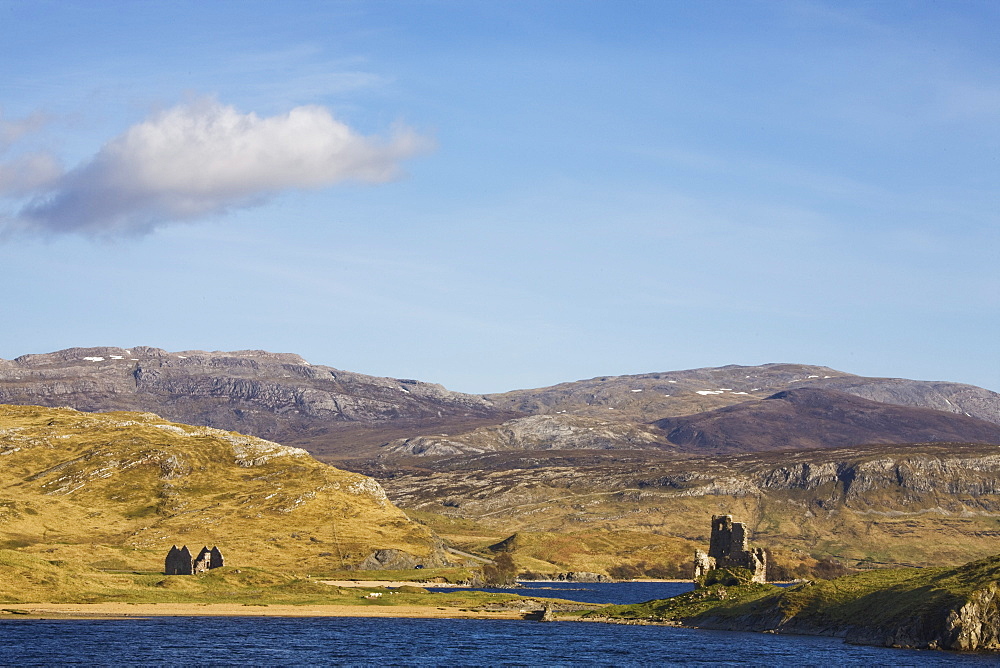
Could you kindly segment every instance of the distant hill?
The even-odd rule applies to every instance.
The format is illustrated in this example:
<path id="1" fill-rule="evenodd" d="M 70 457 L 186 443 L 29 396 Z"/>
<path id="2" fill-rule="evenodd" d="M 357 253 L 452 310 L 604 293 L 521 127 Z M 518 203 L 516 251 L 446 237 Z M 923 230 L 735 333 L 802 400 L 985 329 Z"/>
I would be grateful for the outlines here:
<path id="1" fill-rule="evenodd" d="M 94 568 L 161 570 L 168 548 L 186 543 L 192 550 L 218 545 L 231 566 L 252 566 L 298 572 L 327 572 L 359 564 L 378 550 L 400 550 L 429 565 L 438 565 L 443 559 L 436 536 L 391 505 L 377 481 L 322 464 L 302 450 L 230 432 L 169 422 L 149 413 L 84 413 L 69 409 L 1 405 L 0 410 L 0 549 L 17 549 L 53 560 Z"/>
<path id="2" fill-rule="evenodd" d="M 743 399 L 738 403 L 690 415 L 668 417 L 644 424 L 628 420 L 590 417 L 569 412 L 525 417 L 455 435 L 427 435 L 391 441 L 384 445 L 379 460 L 404 459 L 408 457 L 455 457 L 505 451 L 530 450 L 659 450 L 676 453 L 706 454 L 808 449 L 884 443 L 955 442 L 1000 444 L 1000 424 L 947 411 L 873 401 L 839 391 L 807 386 L 781 391 L 762 399 Z"/>
<path id="3" fill-rule="evenodd" d="M 884 403 L 941 410 L 970 416 L 1000 424 L 1000 394 L 979 387 L 958 383 L 858 376 L 821 366 L 777 363 L 754 366 L 729 366 L 622 376 L 604 376 L 542 388 L 519 390 L 486 396 L 497 408 L 531 414 L 571 414 L 648 423 L 664 417 L 693 414 L 766 397 L 784 390 L 808 387 L 833 390 Z"/>
<path id="4" fill-rule="evenodd" d="M 67 406 L 86 411 L 130 410 L 152 412 L 172 420 L 220 428 L 305 447 L 316 455 L 365 456 L 367 449 L 392 438 L 411 435 L 429 429 L 466 431 L 485 423 L 496 423 L 513 416 L 481 397 L 449 391 L 439 385 L 408 379 L 374 377 L 310 364 L 297 355 L 252 351 L 218 352 L 190 351 L 174 353 L 151 347 L 74 348 L 46 354 L 26 355 L 12 361 L 0 360 L 0 403 L 51 406 Z"/>
<path id="5" fill-rule="evenodd" d="M 759 401 L 785 390 L 808 388 L 839 391 L 865 399 L 907 407 L 938 410 L 1000 424 L 1000 393 L 957 383 L 861 377 L 821 366 L 793 364 L 739 365 L 623 376 L 605 376 L 547 387 L 480 396 L 449 391 L 440 385 L 409 379 L 375 377 L 308 363 L 298 355 L 260 351 L 209 352 L 199 351 L 171 352 L 149 347 L 78 348 L 0 361 L 0 403 L 70 407 L 87 411 L 147 411 L 182 422 L 232 430 L 307 449 L 316 456 L 357 470 L 376 456 L 384 460 L 414 456 L 471 455 L 508 450 L 597 449 L 684 449 L 651 422 Z"/>
<path id="6" fill-rule="evenodd" d="M 832 390 L 805 387 L 779 392 L 763 400 L 746 402 L 694 415 L 666 418 L 652 423 L 666 433 L 666 439 L 676 446 L 705 453 L 746 452 L 841 447 L 882 443 L 961 442 L 1000 444 L 1000 424 L 943 411 L 880 403 Z"/>

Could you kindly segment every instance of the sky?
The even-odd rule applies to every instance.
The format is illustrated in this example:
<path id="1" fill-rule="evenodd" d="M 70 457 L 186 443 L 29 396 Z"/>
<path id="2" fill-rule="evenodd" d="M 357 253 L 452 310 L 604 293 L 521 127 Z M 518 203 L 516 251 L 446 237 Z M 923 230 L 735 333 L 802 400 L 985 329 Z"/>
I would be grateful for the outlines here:
<path id="1" fill-rule="evenodd" d="M 144 1 L 0 1 L 0 359 L 79 346 L 153 346 L 173 351 L 258 349 L 297 353 L 313 363 L 374 375 L 420 379 L 469 393 L 501 392 L 599 376 L 770 362 L 817 364 L 863 375 L 963 382 L 1000 390 L 1000 4 L 992 0 L 832 2 L 817 0 L 592 1 L 588 0 Z"/>

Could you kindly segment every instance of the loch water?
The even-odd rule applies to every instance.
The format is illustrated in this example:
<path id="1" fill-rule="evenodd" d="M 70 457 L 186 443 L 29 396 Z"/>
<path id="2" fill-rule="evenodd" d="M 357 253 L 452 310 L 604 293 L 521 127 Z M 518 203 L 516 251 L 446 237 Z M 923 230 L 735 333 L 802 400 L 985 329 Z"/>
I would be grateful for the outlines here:
<path id="1" fill-rule="evenodd" d="M 589 603 L 610 604 L 622 604 L 643 602 L 655 599 L 669 598 L 692 590 L 694 585 L 690 582 L 671 582 L 641 581 L 606 583 L 584 583 L 560 581 L 523 581 L 515 588 L 474 588 L 478 591 L 512 593 L 524 596 L 565 599 Z M 456 591 L 456 588 L 440 589 L 429 586 L 428 590 L 441 592 Z"/>
<path id="2" fill-rule="evenodd" d="M 159 617 L 151 618 L 72 620 L 0 620 L 0 665 L 34 666 L 71 665 L 133 666 L 195 664 L 199 665 L 494 666 L 648 666 L 653 665 L 728 666 L 999 666 L 1000 658 L 995 655 L 903 650 L 849 645 L 835 638 L 714 631 L 657 626 L 639 626 L 581 622 L 540 622 L 505 620 L 345 618 Z M 682 583 L 631 583 L 609 584 L 531 583 L 531 590 L 518 593 L 599 602 L 637 602 L 679 593 L 689 587 Z"/>

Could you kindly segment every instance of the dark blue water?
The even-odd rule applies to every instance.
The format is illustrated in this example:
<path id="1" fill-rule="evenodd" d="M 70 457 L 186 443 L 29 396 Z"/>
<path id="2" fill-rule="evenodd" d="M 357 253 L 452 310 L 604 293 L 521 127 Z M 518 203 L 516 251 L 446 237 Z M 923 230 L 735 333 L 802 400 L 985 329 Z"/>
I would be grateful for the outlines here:
<path id="1" fill-rule="evenodd" d="M 511 589 L 476 588 L 477 591 L 504 593 L 512 593 L 523 596 L 566 599 L 590 603 L 617 604 L 637 603 L 657 599 L 669 598 L 692 590 L 694 585 L 689 582 L 649 582 L 591 583 L 541 582 L 523 581 L 520 587 Z M 453 588 L 442 589 L 427 587 L 432 591 L 457 591 Z"/>
<path id="2" fill-rule="evenodd" d="M 198 618 L 189 617 L 116 620 L 0 621 L 0 665 L 34 666 L 69 665 L 224 665 L 493 666 L 497 665 L 550 666 L 744 665 L 763 666 L 964 666 L 997 665 L 997 659 L 990 656 L 886 649 L 845 645 L 840 639 L 710 631 L 654 626 L 629 626 L 604 623 L 346 618 Z"/>

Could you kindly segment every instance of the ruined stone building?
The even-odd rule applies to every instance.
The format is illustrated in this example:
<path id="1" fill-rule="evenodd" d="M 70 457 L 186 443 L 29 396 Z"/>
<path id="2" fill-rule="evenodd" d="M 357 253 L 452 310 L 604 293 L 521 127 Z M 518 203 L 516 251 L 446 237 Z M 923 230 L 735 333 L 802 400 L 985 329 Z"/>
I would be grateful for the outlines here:
<path id="1" fill-rule="evenodd" d="M 710 571 L 719 568 L 739 567 L 749 569 L 753 574 L 753 581 L 761 583 L 766 582 L 766 557 L 763 548 L 750 548 L 745 524 L 734 521 L 731 515 L 712 516 L 712 526 L 709 550 L 707 554 L 701 550 L 695 551 L 695 570 L 694 575 L 696 580 Z"/>
<path id="2" fill-rule="evenodd" d="M 204 546 L 196 558 L 192 558 L 189 550 L 186 545 L 179 549 L 174 545 L 166 555 L 164 572 L 168 575 L 192 575 L 223 566 L 224 562 L 221 552 L 216 546 L 210 549 Z"/>

